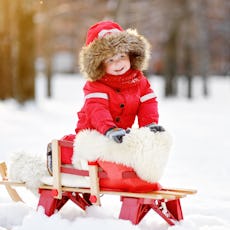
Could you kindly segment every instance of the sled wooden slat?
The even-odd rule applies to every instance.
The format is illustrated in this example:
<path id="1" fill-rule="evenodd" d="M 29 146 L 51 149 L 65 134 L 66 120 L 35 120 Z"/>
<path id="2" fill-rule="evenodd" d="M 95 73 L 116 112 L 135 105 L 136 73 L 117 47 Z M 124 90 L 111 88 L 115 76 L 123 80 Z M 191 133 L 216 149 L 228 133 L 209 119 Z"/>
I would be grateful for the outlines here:
<path id="1" fill-rule="evenodd" d="M 0 173 L 3 180 L 6 180 L 7 178 L 7 167 L 5 162 L 1 162 L 0 165 Z"/>
<path id="2" fill-rule="evenodd" d="M 102 194 L 112 195 L 116 195 L 124 197 L 140 198 L 153 199 L 159 200 L 162 199 L 173 199 L 177 198 L 177 196 L 180 197 L 177 195 L 176 197 L 175 195 L 171 194 L 164 193 L 164 194 L 154 192 L 146 193 L 140 193 L 124 192 L 107 191 L 101 191 Z"/>
<path id="3" fill-rule="evenodd" d="M 69 192 L 73 192 L 86 193 L 90 193 L 91 189 L 90 191 L 90 188 L 84 188 L 72 187 L 62 186 L 61 188 L 62 192 L 67 192 L 65 191 Z M 55 188 L 51 185 L 42 185 L 38 188 L 40 189 L 44 189 L 51 190 Z"/>
<path id="4" fill-rule="evenodd" d="M 186 193 L 178 192 L 159 191 L 155 191 L 146 193 L 138 193 L 128 192 L 112 191 L 100 190 L 99 193 L 101 195 L 105 194 L 110 195 L 115 195 L 127 197 L 140 198 L 160 199 L 173 199 L 186 197 L 187 194 Z M 84 188 L 70 187 L 62 186 L 62 191 L 65 192 L 65 191 L 72 192 L 87 193 L 91 193 L 91 189 L 89 188 Z M 40 186 L 41 189 L 53 189 L 53 186 L 45 185 Z"/>
<path id="5" fill-rule="evenodd" d="M 99 183 L 98 170 L 98 166 L 96 165 L 90 165 L 89 163 L 89 169 L 90 185 L 90 191 L 91 189 L 90 193 L 94 200 L 94 204 L 97 205 L 101 205 L 100 198 L 100 190 Z"/>
<path id="6" fill-rule="evenodd" d="M 152 194 L 166 196 L 170 196 L 170 195 L 174 197 L 175 198 L 182 198 L 186 197 L 186 194 L 179 192 L 172 191 L 168 191 L 158 190 L 160 191 L 155 191 L 149 194 Z"/>
<path id="7" fill-rule="evenodd" d="M 54 190 L 58 193 L 53 197 L 60 199 L 62 198 L 61 178 L 61 170 L 60 153 L 60 147 L 58 141 L 59 140 L 53 140 L 52 143 L 52 159 L 53 177 L 53 184 Z"/>
<path id="8" fill-rule="evenodd" d="M 21 186 L 25 186 L 25 183 L 23 182 L 10 181 L 6 180 L 2 180 L 1 182 L 0 180 L 0 184 L 5 185 L 15 186 L 20 187 Z"/>
<path id="9" fill-rule="evenodd" d="M 1 162 L 0 165 L 0 174 L 2 178 L 2 181 L 0 181 L 0 184 L 4 185 L 6 189 L 12 200 L 16 202 L 21 201 L 21 202 L 23 201 L 15 189 L 10 186 L 24 186 L 25 184 L 26 183 L 14 182 L 8 181 L 7 174 L 7 167 L 5 162 Z"/>
<path id="10" fill-rule="evenodd" d="M 194 189 L 190 189 L 176 188 L 164 188 L 161 190 L 166 191 L 172 191 L 184 193 L 188 195 L 196 194 L 197 192 L 198 191 Z"/>

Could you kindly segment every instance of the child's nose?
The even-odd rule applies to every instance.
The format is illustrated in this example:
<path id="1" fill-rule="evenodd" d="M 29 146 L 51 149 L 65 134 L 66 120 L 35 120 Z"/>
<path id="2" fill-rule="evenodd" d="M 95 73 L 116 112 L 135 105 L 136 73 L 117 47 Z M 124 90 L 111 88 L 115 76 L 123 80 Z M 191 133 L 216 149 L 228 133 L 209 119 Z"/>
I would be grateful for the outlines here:
<path id="1" fill-rule="evenodd" d="M 118 63 L 120 63 L 121 59 L 122 58 L 116 58 L 115 61 L 116 65 Z"/>
<path id="2" fill-rule="evenodd" d="M 115 61 L 115 66 L 117 67 L 121 65 L 121 60 L 119 59 Z"/>

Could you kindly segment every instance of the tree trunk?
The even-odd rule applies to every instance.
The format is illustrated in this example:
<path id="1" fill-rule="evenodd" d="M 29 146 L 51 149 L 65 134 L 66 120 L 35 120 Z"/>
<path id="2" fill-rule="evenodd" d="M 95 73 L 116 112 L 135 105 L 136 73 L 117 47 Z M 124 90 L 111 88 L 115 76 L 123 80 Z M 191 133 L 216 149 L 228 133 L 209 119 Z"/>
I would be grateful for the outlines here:
<path id="1" fill-rule="evenodd" d="M 191 99 L 193 97 L 192 92 L 192 82 L 193 78 L 192 73 L 192 50 L 190 44 L 186 43 L 185 46 L 184 52 L 185 52 L 184 62 L 185 70 L 185 75 L 187 79 L 187 98 Z"/>
<path id="2" fill-rule="evenodd" d="M 25 3 L 19 5 L 18 12 L 18 62 L 16 78 L 16 98 L 18 102 L 23 103 L 29 100 L 35 100 L 35 69 L 34 65 L 35 61 L 35 50 L 34 43 L 35 43 L 34 36 L 34 27 L 33 18 L 34 14 L 31 10 L 25 9 Z"/>
<path id="3" fill-rule="evenodd" d="M 190 99 L 193 97 L 192 92 L 193 71 L 192 57 L 193 53 L 192 44 L 191 38 L 193 37 L 192 28 L 192 13 L 191 9 L 190 2 L 191 1 L 187 0 L 185 1 L 184 2 L 184 10 L 185 32 L 184 36 L 185 36 L 184 55 L 184 60 L 185 76 L 187 80 L 187 98 Z"/>
<path id="4" fill-rule="evenodd" d="M 208 41 L 208 26 L 207 18 L 204 14 L 207 5 L 205 1 L 200 0 L 197 8 L 196 15 L 199 20 L 198 19 L 199 23 L 199 34 L 198 32 L 199 38 L 198 36 L 199 42 L 199 47 L 198 45 L 199 53 L 199 70 L 201 77 L 202 75 L 203 83 L 203 94 L 204 96 L 208 96 L 209 92 L 208 91 L 208 72 L 210 64 L 209 44 Z"/>
<path id="5" fill-rule="evenodd" d="M 165 62 L 164 66 L 165 76 L 165 96 L 167 97 L 172 96 L 176 96 L 177 92 L 177 76 L 176 78 L 177 70 L 177 40 L 178 30 L 176 26 L 172 31 L 168 40 L 165 46 Z"/>
<path id="6" fill-rule="evenodd" d="M 52 97 L 52 78 L 53 74 L 52 65 L 52 58 L 54 54 L 54 50 L 53 45 L 54 47 L 53 41 L 53 37 L 55 36 L 51 27 L 50 26 L 50 21 L 54 20 L 53 15 L 52 17 L 52 13 L 49 12 L 50 7 L 52 10 L 55 6 L 55 2 L 50 1 L 45 4 L 44 9 L 46 15 L 45 18 L 45 23 L 44 32 L 45 40 L 43 45 L 45 49 L 44 51 L 45 67 L 46 67 L 45 70 L 46 79 L 47 83 L 46 92 L 47 97 L 50 98 Z"/>
<path id="7" fill-rule="evenodd" d="M 47 55 L 46 58 L 46 70 L 47 86 L 47 97 L 50 98 L 52 97 L 52 60 L 50 55 Z"/>
<path id="8" fill-rule="evenodd" d="M 12 98 L 13 96 L 13 83 L 12 85 L 13 79 L 12 64 L 11 49 L 12 51 L 11 43 L 11 39 L 10 22 L 9 15 L 11 14 L 10 9 L 10 5 L 8 4 L 8 0 L 5 0 L 0 3 L 0 12 L 3 16 L 2 15 L 3 22 L 2 20 L 2 25 L 0 25 L 0 29 L 2 28 L 2 30 L 0 30 L 0 53 L 1 58 L 0 65 L 0 83 L 1 87 L 0 92 L 0 99 L 4 100 L 5 99 Z"/>

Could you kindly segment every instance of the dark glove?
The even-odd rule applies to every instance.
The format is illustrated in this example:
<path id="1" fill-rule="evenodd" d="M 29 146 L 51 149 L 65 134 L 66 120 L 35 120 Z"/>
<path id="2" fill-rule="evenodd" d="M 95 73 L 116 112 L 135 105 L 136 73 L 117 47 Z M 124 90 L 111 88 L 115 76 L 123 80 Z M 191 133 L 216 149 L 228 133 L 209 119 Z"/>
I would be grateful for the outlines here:
<path id="1" fill-rule="evenodd" d="M 151 130 L 149 131 L 151 131 L 155 133 L 158 132 L 164 132 L 165 131 L 164 127 L 161 126 L 153 123 L 146 126 L 147 127 Z"/>
<path id="2" fill-rule="evenodd" d="M 105 136 L 112 140 L 113 140 L 118 143 L 122 143 L 122 139 L 124 135 L 125 136 L 126 135 L 126 131 L 124 129 L 120 128 L 111 128 L 113 129 L 109 129 L 105 134 Z"/>

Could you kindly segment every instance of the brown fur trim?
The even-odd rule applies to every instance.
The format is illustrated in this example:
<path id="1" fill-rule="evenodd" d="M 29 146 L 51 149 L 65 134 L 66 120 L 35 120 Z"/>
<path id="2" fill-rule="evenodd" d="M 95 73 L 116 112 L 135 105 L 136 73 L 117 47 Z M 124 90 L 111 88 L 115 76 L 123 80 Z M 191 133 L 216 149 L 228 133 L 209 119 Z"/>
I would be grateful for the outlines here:
<path id="1" fill-rule="evenodd" d="M 128 30 L 108 35 L 105 37 L 100 39 L 96 39 L 91 43 L 87 46 L 83 46 L 80 52 L 79 57 L 80 71 L 85 75 L 88 80 L 95 81 L 101 78 L 104 74 L 104 72 L 102 64 L 103 60 L 104 60 L 118 53 L 127 53 L 130 55 L 131 67 L 133 69 L 137 69 L 142 70 L 146 69 L 149 60 L 150 52 L 150 45 L 146 39 L 142 36 L 138 34 L 136 30 L 128 29 Z"/>

